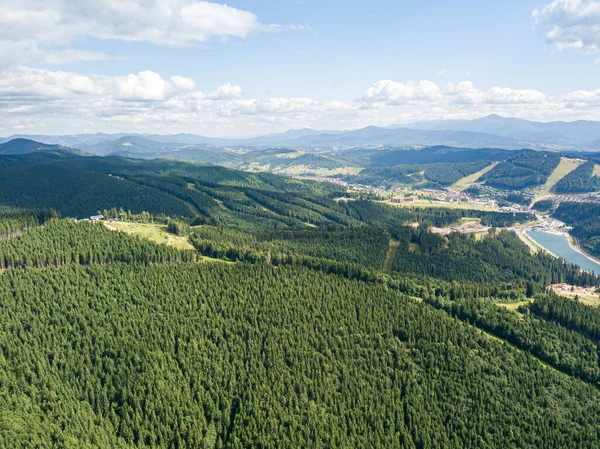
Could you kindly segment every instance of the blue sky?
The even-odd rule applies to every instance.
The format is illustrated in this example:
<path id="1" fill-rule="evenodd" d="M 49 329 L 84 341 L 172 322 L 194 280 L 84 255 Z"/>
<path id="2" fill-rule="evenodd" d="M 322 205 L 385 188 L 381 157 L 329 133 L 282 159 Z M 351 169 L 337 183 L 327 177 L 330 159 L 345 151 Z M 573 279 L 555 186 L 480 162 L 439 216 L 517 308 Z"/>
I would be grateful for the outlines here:
<path id="1" fill-rule="evenodd" d="M 541 120 L 600 119 L 600 27 L 600 1 L 592 0 L 516 1 L 471 1 L 414 0 L 334 1 L 326 0 L 232 1 L 225 4 L 184 0 L 132 2 L 117 11 L 109 0 L 82 0 L 77 8 L 66 0 L 9 0 L 0 9 L 0 129 L 2 135 L 16 132 L 69 133 L 103 131 L 134 131 L 195 132 L 213 135 L 245 135 L 308 126 L 350 128 L 444 118 L 472 118 L 492 113 Z"/>

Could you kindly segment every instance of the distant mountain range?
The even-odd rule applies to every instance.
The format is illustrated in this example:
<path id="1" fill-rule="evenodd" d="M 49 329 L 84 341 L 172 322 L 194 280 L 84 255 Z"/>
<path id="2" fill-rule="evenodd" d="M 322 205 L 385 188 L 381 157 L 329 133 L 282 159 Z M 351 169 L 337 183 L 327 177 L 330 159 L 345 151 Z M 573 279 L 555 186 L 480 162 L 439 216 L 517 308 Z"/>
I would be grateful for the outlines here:
<path id="1" fill-rule="evenodd" d="M 431 131 L 448 130 L 491 134 L 517 140 L 523 142 L 527 142 L 557 146 L 576 147 L 588 150 L 600 150 L 600 122 L 592 121 L 583 121 L 565 122 L 557 121 L 544 123 L 513 118 L 506 118 L 496 115 L 492 115 L 473 120 L 445 120 L 413 123 L 407 126 L 411 128 Z"/>
<path id="2" fill-rule="evenodd" d="M 80 150 L 55 144 L 47 144 L 23 138 L 16 138 L 4 143 L 0 143 L 0 155 L 19 155 L 40 152 L 55 152 L 70 153 L 80 155 L 85 155 L 86 153 Z"/>
<path id="3" fill-rule="evenodd" d="M 190 134 L 159 135 L 155 134 L 85 134 L 56 136 L 42 135 L 18 135 L 0 138 L 0 142 L 18 138 L 24 138 L 50 144 L 75 148 L 97 155 L 117 155 L 148 158 L 163 156 L 174 151 L 190 152 L 195 150 L 212 151 L 222 148 L 251 147 L 282 147 L 311 149 L 328 148 L 376 147 L 380 146 L 414 148 L 441 145 L 466 148 L 493 148 L 513 150 L 525 148 L 567 150 L 600 151 L 600 122 L 586 121 L 544 123 L 491 115 L 480 119 L 470 120 L 448 120 L 423 122 L 385 127 L 371 126 L 355 130 L 336 130 L 328 131 L 305 128 L 291 130 L 281 133 L 245 138 L 216 138 Z"/>

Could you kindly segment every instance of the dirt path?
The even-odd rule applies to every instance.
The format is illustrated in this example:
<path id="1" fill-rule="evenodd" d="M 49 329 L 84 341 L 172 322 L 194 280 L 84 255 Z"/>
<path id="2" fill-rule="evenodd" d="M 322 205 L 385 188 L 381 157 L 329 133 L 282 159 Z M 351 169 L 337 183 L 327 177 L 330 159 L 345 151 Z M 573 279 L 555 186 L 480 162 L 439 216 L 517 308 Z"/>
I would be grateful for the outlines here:
<path id="1" fill-rule="evenodd" d="M 396 252 L 399 246 L 399 242 L 393 239 L 390 239 L 389 247 L 385 257 L 383 270 L 387 273 L 391 273 Z"/>

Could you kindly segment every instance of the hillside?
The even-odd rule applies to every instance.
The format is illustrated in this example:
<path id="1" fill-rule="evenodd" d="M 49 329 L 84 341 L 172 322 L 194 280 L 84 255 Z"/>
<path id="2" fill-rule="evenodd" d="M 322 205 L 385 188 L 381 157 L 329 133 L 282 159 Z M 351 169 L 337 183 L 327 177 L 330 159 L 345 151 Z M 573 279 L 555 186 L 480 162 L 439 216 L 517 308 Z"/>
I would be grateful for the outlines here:
<path id="1" fill-rule="evenodd" d="M 50 446 L 57 440 L 76 447 L 248 447 L 260 443 L 266 446 L 396 447 L 469 446 L 484 441 L 489 448 L 518 444 L 543 446 L 551 439 L 553 447 L 596 447 L 598 427 L 600 367 L 589 351 L 591 327 L 563 327 L 563 300 L 543 298 L 544 279 L 525 278 L 521 272 L 542 273 L 578 283 L 600 282 L 597 277 L 584 278 L 549 256 L 533 255 L 512 233 L 488 236 L 470 256 L 477 277 L 484 260 L 487 278 L 447 282 L 454 258 L 470 240 L 456 236 L 440 254 L 445 238 L 409 227 L 395 229 L 393 238 L 400 243 L 391 275 L 381 273 L 390 234 L 382 228 L 280 231 L 236 231 L 230 227 L 193 227 L 191 240 L 200 254 L 208 250 L 205 242 L 211 243 L 217 257 L 231 260 L 235 250 L 255 253 L 238 258 L 235 264 L 197 264 L 198 254 L 107 230 L 103 225 L 52 219 L 7 240 L 0 240 L 0 260 L 5 269 L 0 278 L 0 309 L 1 379 L 6 388 L 0 396 L 0 446 Z M 541 318 L 517 318 L 516 313 L 501 309 L 494 302 L 522 302 L 530 290 L 539 296 L 530 311 Z M 426 256 L 448 261 L 431 277 L 421 272 Z M 36 225 L 21 211 L 4 211 L 4 218 Z M 513 264 L 510 278 L 496 270 L 509 261 Z M 551 314 L 544 312 L 547 300 L 553 300 Z M 585 314 L 579 308 L 568 314 Z"/>
<path id="2" fill-rule="evenodd" d="M 77 155 L 86 155 L 83 151 L 59 145 L 51 145 L 21 138 L 17 138 L 4 143 L 0 143 L 0 155 L 18 155 L 36 152 L 54 152 L 67 153 Z"/>
<path id="3" fill-rule="evenodd" d="M 556 153 L 535 152 L 530 150 L 525 150 L 520 152 L 511 158 L 495 166 L 492 170 L 488 172 L 481 178 L 489 186 L 514 190 L 540 186 L 546 183 L 548 179 L 560 163 L 561 159 L 560 155 Z"/>
<path id="4" fill-rule="evenodd" d="M 526 142 L 558 146 L 577 147 L 584 147 L 588 149 L 595 149 L 600 138 L 600 122 L 592 121 L 581 121 L 565 122 L 555 121 L 546 123 L 501 116 L 494 114 L 472 120 L 447 120 L 413 123 L 407 126 L 417 129 L 430 130 L 448 130 L 485 133 L 517 139 Z"/>
<path id="5" fill-rule="evenodd" d="M 547 292 L 550 285 L 563 283 L 592 290 L 600 286 L 600 277 L 541 252 L 533 254 L 510 228 L 533 219 L 532 214 L 438 207 L 396 207 L 362 198 L 337 185 L 169 159 L 146 160 L 117 157 L 88 157 L 43 151 L 0 157 L 0 176 L 6 180 L 0 192 L 0 379 L 0 447 L 180 448 L 295 447 L 512 447 L 595 448 L 600 437 L 600 354 L 597 349 L 597 318 L 592 308 Z M 488 168 L 495 181 L 526 171 L 528 176 L 550 176 L 559 164 L 559 154 L 523 151 L 500 163 L 484 160 L 456 163 L 405 164 L 365 169 L 360 175 L 386 182 L 403 176 L 444 187 Z M 573 217 L 576 235 L 590 251 L 596 251 L 597 235 L 594 212 L 577 205 L 559 208 L 556 215 Z M 437 233 L 440 229 L 467 220 L 489 228 L 483 235 Z M 109 219 L 103 223 L 57 218 L 99 212 Z M 470 150 L 424 149 L 437 157 Z M 280 150 L 267 156 L 299 158 L 305 154 Z M 496 158 L 496 149 L 482 155 Z"/>

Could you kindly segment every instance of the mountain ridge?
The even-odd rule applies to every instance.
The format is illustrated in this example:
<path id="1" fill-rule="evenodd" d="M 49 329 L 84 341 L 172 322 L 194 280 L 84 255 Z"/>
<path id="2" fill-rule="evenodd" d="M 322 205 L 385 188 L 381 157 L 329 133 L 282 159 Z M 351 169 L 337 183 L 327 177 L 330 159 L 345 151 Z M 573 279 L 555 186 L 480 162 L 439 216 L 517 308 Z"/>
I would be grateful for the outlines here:
<path id="1" fill-rule="evenodd" d="M 156 148 L 156 144 L 171 145 L 201 145 L 224 148 L 239 147 L 342 148 L 362 146 L 400 146 L 417 147 L 437 145 L 444 145 L 469 148 L 490 147 L 506 149 L 520 149 L 528 147 L 539 149 L 582 150 L 598 150 L 597 142 L 600 138 L 600 122 L 580 120 L 571 122 L 560 121 L 538 122 L 493 114 L 471 120 L 435 120 L 393 125 L 385 127 L 371 125 L 351 130 L 320 130 L 309 128 L 290 129 L 283 132 L 242 138 L 220 137 L 211 137 L 189 133 L 165 134 L 136 133 L 53 135 L 15 135 L 0 139 L 0 143 L 17 138 L 24 138 L 41 142 L 50 145 L 61 145 L 95 153 L 98 148 L 106 147 L 105 142 L 116 141 L 124 137 L 146 139 L 146 145 Z"/>

